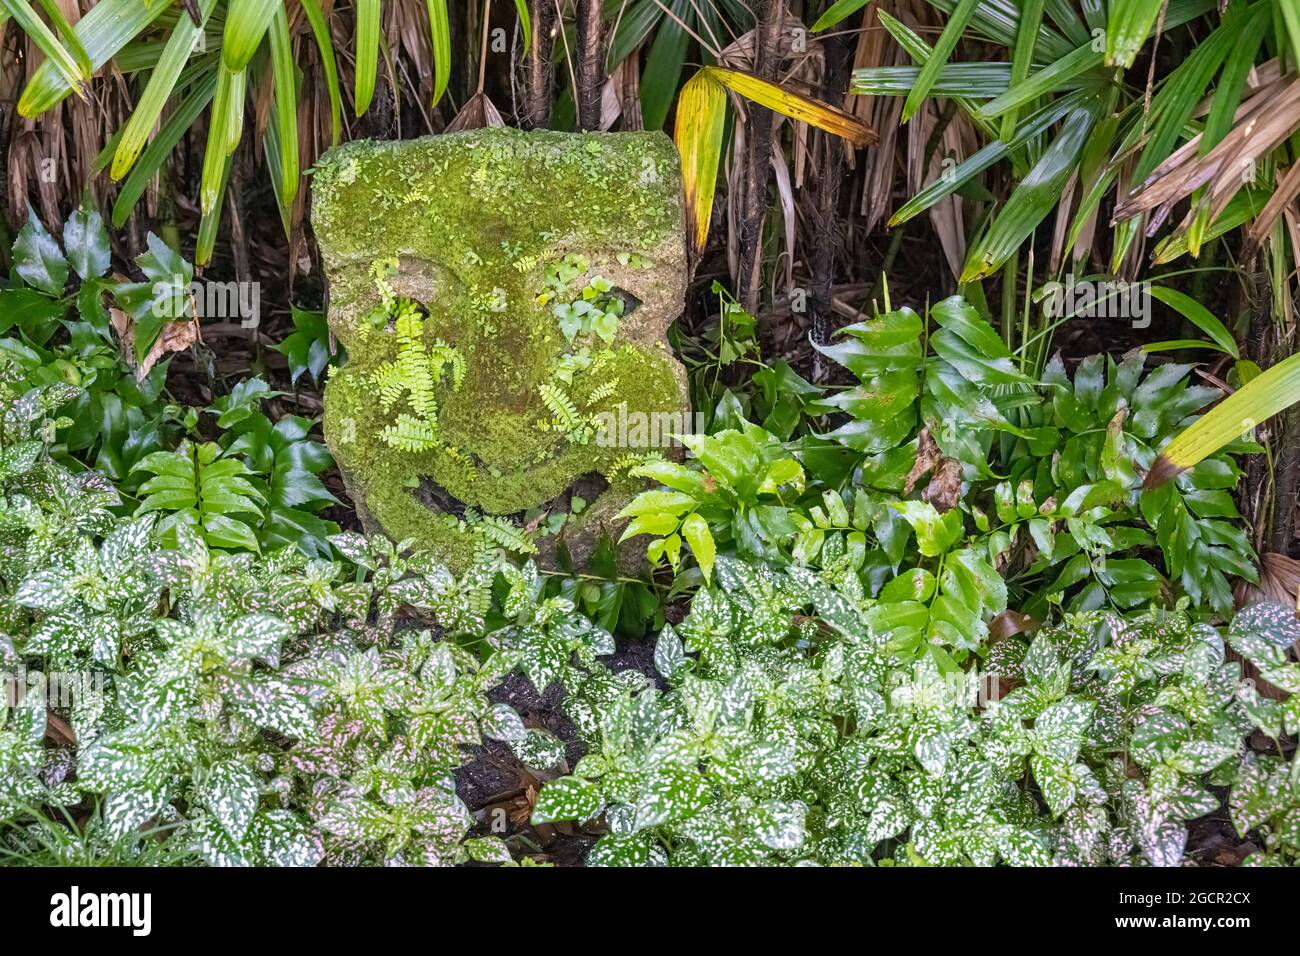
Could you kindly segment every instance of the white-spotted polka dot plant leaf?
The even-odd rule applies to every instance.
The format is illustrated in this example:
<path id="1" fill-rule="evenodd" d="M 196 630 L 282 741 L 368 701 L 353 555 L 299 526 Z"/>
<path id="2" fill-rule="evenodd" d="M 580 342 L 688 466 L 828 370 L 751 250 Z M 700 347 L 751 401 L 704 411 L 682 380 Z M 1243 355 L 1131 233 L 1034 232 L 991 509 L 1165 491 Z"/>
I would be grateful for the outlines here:
<path id="1" fill-rule="evenodd" d="M 226 554 L 183 526 L 166 550 L 151 519 L 117 519 L 113 487 L 93 474 L 73 475 L 49 452 L 55 412 L 76 393 L 46 386 L 13 395 L 0 368 L 0 662 L 5 671 L 56 672 L 74 691 L 69 702 L 32 685 L 0 702 L 0 844 L 25 841 L 32 807 L 93 809 L 81 829 L 130 858 L 155 845 L 207 865 L 439 865 L 506 862 L 538 845 L 517 812 L 502 832 L 458 796 L 465 765 L 484 752 L 543 782 L 524 788 L 533 824 L 568 822 L 594 839 L 589 865 L 1180 865 L 1201 861 L 1188 822 L 1224 812 L 1260 865 L 1300 863 L 1300 773 L 1282 737 L 1300 732 L 1300 667 L 1292 655 L 1300 628 L 1293 607 L 1253 604 L 1222 628 L 1194 604 L 1142 612 L 1116 598 L 1152 596 L 1144 567 L 1106 562 L 1110 611 L 1048 610 L 1043 627 L 984 640 L 1011 597 L 991 563 L 952 519 L 910 507 L 912 521 L 872 495 L 823 496 L 802 535 L 809 560 L 789 568 L 772 562 L 775 521 L 797 523 L 789 501 L 805 477 L 756 431 L 730 440 L 765 466 L 754 475 L 725 461 L 726 442 L 703 445 L 714 467 L 779 511 L 736 519 L 747 556 L 719 534 L 710 570 L 684 619 L 652 637 L 653 668 L 609 664 L 621 646 L 535 568 L 486 551 L 459 577 L 409 544 L 349 532 L 335 537 L 336 561 L 293 551 Z M 1000 489 L 983 521 L 1024 522 L 1040 556 L 1127 533 L 1081 496 L 1061 503 L 1055 531 L 1028 489 Z M 558 700 L 580 739 L 566 742 L 508 707 L 496 687 L 515 671 Z M 918 525 L 933 555 L 927 567 L 903 567 Z M 693 483 L 704 499 L 713 493 L 695 470 L 677 465 L 656 473 Z M 1102 368 L 1085 372 L 1106 389 Z"/>
<path id="2" fill-rule="evenodd" d="M 897 863 L 1046 865 L 1179 862 L 1187 848 L 1187 821 L 1212 813 L 1219 804 L 1206 779 L 1234 777 L 1251 719 L 1236 703 L 1250 687 L 1225 657 L 1219 632 L 1173 611 L 1127 618 L 1104 612 L 1070 616 L 1064 626 L 1004 641 L 994 660 L 1019 683 L 996 700 L 982 700 L 979 675 L 946 673 L 935 658 L 898 656 L 887 632 L 877 632 L 855 596 L 839 594 L 813 575 L 756 570 L 719 556 L 715 586 L 699 591 L 685 620 L 658 636 L 655 667 L 670 689 L 632 688 L 593 704 L 583 691 L 602 682 L 578 682 L 568 702 L 590 747 L 572 775 L 543 785 L 533 819 L 586 821 L 599 811 L 609 830 L 591 853 L 600 865 L 652 865 L 656 850 L 676 864 L 868 862 L 887 852 Z M 1253 822 L 1290 833 L 1292 792 L 1256 784 Z M 830 607 L 837 623 L 809 634 L 800 618 Z M 1126 769 L 1113 757 L 1116 741 L 1129 741 L 1132 762 Z"/>

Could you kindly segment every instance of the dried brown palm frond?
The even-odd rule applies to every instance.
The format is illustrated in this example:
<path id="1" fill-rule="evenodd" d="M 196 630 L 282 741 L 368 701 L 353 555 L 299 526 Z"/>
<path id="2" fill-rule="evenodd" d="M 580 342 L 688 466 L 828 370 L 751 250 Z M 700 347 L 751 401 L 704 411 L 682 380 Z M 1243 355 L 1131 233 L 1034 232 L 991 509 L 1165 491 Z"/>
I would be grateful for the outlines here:
<path id="1" fill-rule="evenodd" d="M 945 174 L 946 170 L 965 157 L 954 109 L 950 108 L 941 112 L 935 101 L 926 100 L 907 126 L 906 151 L 906 179 L 908 191 L 915 192 Z M 960 274 L 966 251 L 966 237 L 960 196 L 954 194 L 943 199 L 929 210 L 929 217 L 934 227 L 947 264 L 954 277 Z"/>
<path id="2" fill-rule="evenodd" d="M 845 98 L 845 106 L 879 133 L 880 139 L 878 148 L 865 154 L 860 161 L 863 177 L 860 211 L 865 218 L 864 229 L 869 232 L 894 211 L 894 181 L 897 171 L 896 141 L 901 125 L 902 99 L 897 97 L 866 96 L 849 93 Z M 906 55 L 898 45 L 889 40 L 887 32 L 878 25 L 878 11 L 898 12 L 892 0 L 870 0 L 864 21 L 865 27 L 860 33 L 852 69 L 899 66 L 905 64 Z"/>
<path id="3" fill-rule="evenodd" d="M 485 93 L 480 90 L 471 97 L 446 127 L 445 132 L 449 133 L 466 130 L 486 128 L 499 128 L 505 125 L 502 115 Z"/>
<path id="4" fill-rule="evenodd" d="M 615 100 L 613 117 L 605 128 L 611 128 L 614 122 L 619 122 L 620 129 L 624 131 L 640 131 L 644 129 L 640 95 L 640 74 L 635 57 L 628 57 L 614 69 L 607 83 L 607 92 L 612 93 Z M 604 114 L 601 123 L 606 123 Z"/>
<path id="5" fill-rule="evenodd" d="M 1077 169 L 1071 173 L 1061 192 L 1057 207 L 1053 230 L 1049 266 L 1049 273 L 1058 274 L 1065 253 L 1065 245 L 1074 215 L 1075 200 L 1079 182 L 1079 175 Z"/>
<path id="6" fill-rule="evenodd" d="M 434 61 L 424 0 L 399 0 L 386 8 L 386 24 L 390 45 L 396 48 L 393 61 L 398 66 L 412 102 L 417 104 L 425 119 L 425 125 L 432 129 L 432 122 L 427 105 L 433 102 L 434 86 Z"/>
<path id="7" fill-rule="evenodd" d="M 796 245 L 801 213 L 794 191 L 803 188 L 809 164 L 809 126 L 804 122 L 776 114 L 770 117 L 771 146 L 768 156 L 776 188 L 776 201 L 782 213 L 782 267 L 787 295 L 793 293 L 794 269 L 798 256 Z M 774 37 L 771 57 L 779 65 L 770 81 L 781 89 L 813 101 L 820 97 L 825 64 L 822 42 L 809 34 L 805 23 L 779 5 L 772 15 L 780 23 L 764 27 L 767 35 Z M 753 175 L 749 143 L 752 105 L 734 90 L 728 92 L 736 112 L 731 154 L 727 159 L 727 249 L 730 272 L 736 276 L 742 260 L 741 229 L 742 218 L 738 213 L 748 181 Z M 716 55 L 720 63 L 748 74 L 757 69 L 758 27 L 734 39 Z M 780 132 L 788 121 L 792 147 L 789 156 Z M 855 115 L 844 109 L 843 118 L 857 120 Z M 741 288 L 751 285 L 744 278 L 737 278 Z"/>
<path id="8" fill-rule="evenodd" d="M 111 55 L 82 89 L 83 99 L 47 91 L 33 97 L 27 111 L 38 114 L 32 120 L 17 116 L 17 104 L 36 87 L 46 91 L 49 69 L 27 38 L 16 27 L 0 32 L 0 103 L 9 104 L 0 141 L 5 153 L 7 213 L 11 225 L 24 217 L 29 203 L 56 234 L 67 213 L 89 190 L 106 220 L 117 219 L 112 239 L 122 256 L 133 255 L 146 230 L 193 235 L 198 165 L 202 165 L 209 121 L 206 111 L 167 153 L 141 165 L 144 145 L 104 153 L 105 146 L 133 115 L 155 116 L 150 126 L 137 128 L 132 135 L 147 145 L 186 97 L 198 98 L 206 65 L 196 58 L 182 83 L 160 96 L 156 86 L 150 108 L 139 109 L 155 76 L 147 54 L 164 46 L 175 33 L 176 14 L 190 16 L 181 7 L 140 25 L 122 56 Z M 336 0 L 313 0 L 311 12 L 296 0 L 285 0 L 287 33 L 297 89 L 296 130 L 298 170 L 307 170 L 334 141 L 367 135 L 405 137 L 439 129 L 448 115 L 432 105 L 442 69 L 454 58 L 435 59 L 432 8 L 425 0 L 383 0 L 375 72 L 374 95 L 363 96 L 372 106 L 360 119 L 345 107 L 336 113 L 332 103 L 350 104 L 356 100 L 356 6 Z M 259 182 L 274 164 L 285 171 L 276 195 L 289 199 L 280 213 L 290 240 L 290 279 L 302 263 L 304 202 L 292 169 L 290 138 L 281 135 L 280 163 L 272 164 L 261 143 L 240 141 L 233 164 L 244 163 Z M 271 63 L 250 62 L 250 133 L 263 134 L 276 122 L 272 101 L 275 72 Z M 101 0 L 46 0 L 65 20 L 77 25 Z M 202 192 L 213 226 L 222 209 L 214 183 L 205 177 Z M 112 206 L 123 190 L 109 174 L 126 183 L 134 170 L 141 170 L 120 210 Z M 453 3 L 450 10 L 457 25 L 471 19 Z M 499 19 L 514 18 L 514 7 L 502 4 Z M 460 69 L 475 61 L 472 55 L 458 60 Z M 476 48 L 479 34 L 476 20 L 471 41 Z M 133 63 L 124 76 L 118 61 Z"/>
<path id="9" fill-rule="evenodd" d="M 598 130 L 604 132 L 611 130 L 621 117 L 622 111 L 622 97 L 612 77 L 606 77 L 601 91 Z"/>
<path id="10" fill-rule="evenodd" d="M 454 132 L 473 129 L 502 127 L 506 124 L 500 113 L 485 92 L 489 46 L 490 26 L 489 6 L 484 2 L 480 21 L 481 37 L 477 60 L 478 79 L 476 92 L 470 97 L 447 126 L 444 132 Z"/>
<path id="11" fill-rule="evenodd" d="M 789 168 L 777 126 L 774 124 L 772 135 L 772 167 L 777 193 L 777 202 L 782 214 L 781 218 L 784 248 L 779 258 L 780 265 L 773 275 L 774 286 L 778 277 L 784 275 L 787 296 L 793 296 L 795 287 L 794 270 L 796 251 L 796 235 L 799 222 L 799 212 L 795 200 Z"/>
<path id="12" fill-rule="evenodd" d="M 1100 251 L 1096 249 L 1097 229 L 1099 222 L 1098 210 L 1094 209 L 1083 219 L 1072 247 L 1069 251 L 1072 264 L 1077 265 L 1091 257 L 1100 258 Z M 1050 267 L 1053 274 L 1059 274 L 1063 266 L 1063 261 L 1066 253 L 1065 244 L 1071 224 L 1058 214 L 1058 227 L 1064 225 L 1066 231 L 1054 234 L 1053 250 Z M 1100 166 L 1086 181 L 1084 188 L 1078 191 L 1079 194 L 1088 194 L 1105 172 L 1104 168 Z M 1059 233 L 1061 240 L 1058 248 L 1057 239 Z"/>
<path id="13" fill-rule="evenodd" d="M 1241 107 L 1233 128 L 1216 146 L 1203 156 L 1199 154 L 1200 136 L 1191 140 L 1155 169 L 1149 177 L 1117 204 L 1112 220 L 1114 226 L 1140 212 L 1152 212 L 1146 231 L 1149 237 L 1168 219 L 1176 204 L 1202 189 L 1206 191 L 1198 205 L 1208 208 L 1210 220 L 1216 218 L 1239 191 L 1252 183 L 1256 165 L 1300 127 L 1300 79 L 1286 78 L 1278 83 L 1262 88 Z M 1178 234 L 1188 230 L 1198 211 L 1194 208 L 1179 226 Z"/>
<path id="14" fill-rule="evenodd" d="M 1263 552 L 1260 556 L 1258 585 L 1240 579 L 1234 587 L 1234 599 L 1238 609 L 1262 601 L 1271 601 L 1293 606 L 1297 606 L 1297 595 L 1300 591 L 1300 561 L 1276 552 Z"/>
<path id="15" fill-rule="evenodd" d="M 26 217 L 29 203 L 57 236 L 60 232 L 65 212 L 89 194 L 92 203 L 105 213 L 115 190 L 97 171 L 94 163 L 110 131 L 120 126 L 131 110 L 123 77 L 115 71 L 107 71 L 103 77 L 85 88 L 85 98 L 71 97 L 37 121 L 16 116 L 13 106 L 42 58 L 14 29 L 4 37 L 5 68 L 0 73 L 0 100 L 8 105 L 4 115 L 10 118 L 0 142 L 4 149 L 7 185 L 6 212 L 10 225 L 19 225 Z M 114 234 L 111 239 L 121 254 L 134 254 L 140 244 L 127 235 Z M 151 216 L 158 215 L 159 192 L 155 187 L 141 200 Z M 73 23 L 80 18 L 74 4 L 60 3 L 62 14 Z"/>
<path id="16" fill-rule="evenodd" d="M 816 97 L 823 65 L 820 41 L 807 36 L 807 28 L 801 19 L 787 13 L 782 18 L 775 56 L 785 66 L 773 80 L 784 88 L 811 98 Z M 716 57 L 721 65 L 749 73 L 754 71 L 755 29 L 740 36 L 718 53 Z M 737 124 L 746 124 L 750 105 L 744 97 L 731 93 L 730 99 L 734 109 Z M 796 140 L 806 132 L 806 124 L 794 123 Z M 773 118 L 774 128 L 779 127 L 784 119 L 778 115 Z M 801 182 L 802 178 L 796 168 L 796 181 Z"/>
<path id="17" fill-rule="evenodd" d="M 803 56 L 818 43 L 815 37 L 809 37 L 806 25 L 802 19 L 788 11 L 783 12 L 778 30 L 777 56 L 783 61 Z M 755 30 L 750 30 L 717 52 L 719 64 L 752 73 L 754 69 L 757 39 Z M 708 41 L 703 41 L 701 45 L 706 45 Z"/>
<path id="18" fill-rule="evenodd" d="M 1277 185 L 1265 206 L 1256 217 L 1247 233 L 1242 253 L 1242 260 L 1251 261 L 1271 232 L 1279 217 L 1288 209 L 1294 209 L 1296 199 L 1300 194 L 1300 162 L 1284 170 L 1279 168 Z"/>
<path id="19" fill-rule="evenodd" d="M 978 137 L 967 116 L 947 101 L 929 101 L 908 124 L 900 152 L 898 148 L 904 102 L 899 97 L 846 94 L 846 102 L 880 134 L 879 147 L 865 155 L 860 210 L 869 231 L 893 213 L 895 206 L 895 180 L 901 164 L 908 193 L 915 193 L 949 171 L 979 148 Z M 938 27 L 941 21 L 931 5 L 917 0 L 873 0 L 867 5 L 854 62 L 854 70 L 881 67 L 911 66 L 913 62 L 880 24 L 879 15 L 883 11 L 919 33 Z M 944 198 L 929 209 L 929 219 L 934 227 L 949 271 L 956 277 L 960 275 L 968 240 L 962 198 L 955 194 Z"/>
<path id="20" fill-rule="evenodd" d="M 945 175 L 978 149 L 980 144 L 967 116 L 958 109 L 954 100 L 930 100 L 908 123 L 904 162 L 907 192 L 914 194 Z M 955 193 L 944 198 L 929 209 L 929 218 L 938 236 L 945 260 L 954 279 L 960 276 L 966 255 L 967 237 L 961 196 Z M 926 3 L 910 4 L 898 3 L 898 12 L 903 21 L 919 31 L 938 23 L 933 10 Z M 895 124 L 901 119 L 901 105 L 896 114 Z"/>
<path id="21" fill-rule="evenodd" d="M 1300 262 L 1300 208 L 1295 202 L 1283 209 L 1283 216 L 1286 232 L 1290 244 L 1291 262 Z M 1286 341 L 1294 341 L 1294 305 L 1293 298 L 1288 296 L 1285 301 L 1287 308 L 1287 321 L 1283 331 Z"/>

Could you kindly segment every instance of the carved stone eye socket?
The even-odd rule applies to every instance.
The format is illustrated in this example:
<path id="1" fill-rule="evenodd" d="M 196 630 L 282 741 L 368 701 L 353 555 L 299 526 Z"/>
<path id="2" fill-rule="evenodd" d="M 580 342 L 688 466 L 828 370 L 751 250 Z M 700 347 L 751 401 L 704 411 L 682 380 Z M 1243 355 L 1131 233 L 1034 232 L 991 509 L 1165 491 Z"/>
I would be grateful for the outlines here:
<path id="1" fill-rule="evenodd" d="M 422 303 L 436 301 L 447 292 L 446 287 L 450 278 L 447 271 L 434 262 L 423 258 L 404 255 L 398 258 L 399 266 L 398 271 L 389 280 L 396 294 Z"/>
<path id="2" fill-rule="evenodd" d="M 623 304 L 623 310 L 622 314 L 625 319 L 643 305 L 642 300 L 622 287 L 615 286 L 611 291 L 611 294 L 621 300 Z"/>
<path id="3" fill-rule="evenodd" d="M 459 518 L 463 516 L 467 506 L 429 476 L 421 476 L 418 485 L 413 493 L 416 500 L 425 507 L 433 511 L 444 512 L 452 514 Z"/>

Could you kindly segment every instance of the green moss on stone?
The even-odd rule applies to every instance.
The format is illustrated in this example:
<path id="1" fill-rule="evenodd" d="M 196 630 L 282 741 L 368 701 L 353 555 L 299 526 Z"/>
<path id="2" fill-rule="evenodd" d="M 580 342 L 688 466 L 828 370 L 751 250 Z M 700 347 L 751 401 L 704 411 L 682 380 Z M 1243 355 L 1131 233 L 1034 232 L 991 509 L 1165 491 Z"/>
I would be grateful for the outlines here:
<path id="1" fill-rule="evenodd" d="M 570 134 L 499 129 L 476 131 L 402 142 L 355 142 L 328 152 L 315 169 L 313 221 L 330 281 L 329 324 L 349 354 L 348 364 L 331 374 L 325 397 L 324 431 L 364 513 L 393 537 L 416 537 L 453 559 L 468 556 L 471 543 L 413 485 L 434 483 L 459 502 L 492 514 L 515 514 L 556 499 L 578 476 L 605 473 L 628 449 L 575 444 L 536 425 L 548 416 L 537 387 L 550 379 L 555 361 L 571 349 L 548 305 L 537 302 L 546 266 L 571 252 L 587 257 L 591 275 L 603 275 L 641 304 L 623 317 L 614 343 L 589 342 L 595 362 L 566 391 L 587 414 L 617 408 L 622 402 L 635 411 L 679 413 L 687 408 L 684 372 L 664 343 L 663 333 L 681 309 L 685 274 L 680 180 L 675 150 L 661 134 Z M 463 354 L 468 369 L 461 389 L 440 392 L 438 420 L 444 447 L 421 453 L 400 452 L 381 441 L 380 432 L 393 418 L 379 408 L 369 374 L 398 351 L 395 332 L 364 319 L 381 298 L 370 270 L 375 260 L 392 256 L 400 262 L 391 287 L 426 308 L 425 342 L 445 341 Z M 612 381 L 612 393 L 588 405 L 590 393 Z"/>

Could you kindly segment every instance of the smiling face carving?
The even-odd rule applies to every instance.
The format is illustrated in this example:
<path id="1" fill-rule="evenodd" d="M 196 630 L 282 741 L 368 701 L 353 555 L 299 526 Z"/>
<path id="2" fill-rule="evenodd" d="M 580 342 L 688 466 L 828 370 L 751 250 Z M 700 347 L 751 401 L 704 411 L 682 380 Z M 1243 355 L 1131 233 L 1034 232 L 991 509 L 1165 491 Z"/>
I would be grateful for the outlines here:
<path id="1" fill-rule="evenodd" d="M 577 561 L 583 562 L 599 531 L 616 531 L 613 517 L 636 489 L 625 476 L 630 455 L 652 452 L 636 431 L 601 436 L 599 426 L 617 416 L 685 422 L 688 405 L 684 371 L 667 346 L 664 332 L 682 309 L 685 280 L 683 219 L 677 158 L 671 143 L 660 134 L 570 134 L 496 129 L 393 142 L 358 142 L 330 151 L 316 168 L 312 219 L 330 284 L 329 327 L 349 354 L 346 364 L 332 373 L 325 394 L 325 433 L 365 523 L 398 539 L 413 537 L 457 565 L 469 557 L 469 542 L 447 517 L 471 508 L 485 514 L 514 516 L 550 504 L 561 509 L 573 495 L 591 504 L 566 526 L 567 546 Z"/>

